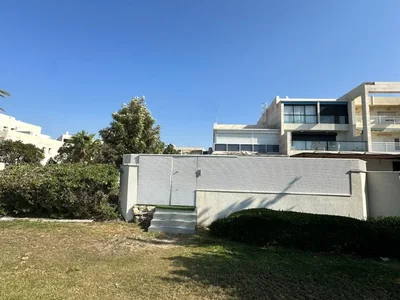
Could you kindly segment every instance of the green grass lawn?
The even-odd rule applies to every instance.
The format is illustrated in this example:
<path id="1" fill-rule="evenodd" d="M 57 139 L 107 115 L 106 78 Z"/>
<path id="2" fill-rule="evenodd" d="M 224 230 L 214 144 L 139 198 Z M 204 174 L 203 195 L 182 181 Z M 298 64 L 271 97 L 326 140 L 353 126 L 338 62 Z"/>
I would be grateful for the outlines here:
<path id="1" fill-rule="evenodd" d="M 123 223 L 103 223 L 70 224 L 17 221 L 0 223 L 0 299 L 400 299 L 400 261 L 386 261 L 301 252 L 276 248 L 263 249 L 210 238 L 204 233 L 190 237 L 181 237 L 144 233 L 136 225 Z"/>

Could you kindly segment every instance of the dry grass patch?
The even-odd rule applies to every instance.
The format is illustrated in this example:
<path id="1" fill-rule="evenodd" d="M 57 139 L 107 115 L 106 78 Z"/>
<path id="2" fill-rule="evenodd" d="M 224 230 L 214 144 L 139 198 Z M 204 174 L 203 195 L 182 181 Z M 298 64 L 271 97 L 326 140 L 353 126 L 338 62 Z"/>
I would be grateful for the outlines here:
<path id="1" fill-rule="evenodd" d="M 170 236 L 142 232 L 136 225 L 117 222 L 76 224 L 27 222 L 0 222 L 0 299 L 7 299 L 396 299 L 400 293 L 400 263 L 396 261 L 385 262 L 341 256 L 323 255 L 280 249 L 262 249 L 219 240 L 208 237 L 205 233 L 191 237 Z"/>

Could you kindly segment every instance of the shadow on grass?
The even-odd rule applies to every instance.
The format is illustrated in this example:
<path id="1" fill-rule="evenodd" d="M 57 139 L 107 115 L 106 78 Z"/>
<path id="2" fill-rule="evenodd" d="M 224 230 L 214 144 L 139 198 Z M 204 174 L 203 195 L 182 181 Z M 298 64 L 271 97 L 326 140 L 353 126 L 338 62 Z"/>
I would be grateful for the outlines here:
<path id="1" fill-rule="evenodd" d="M 365 259 L 356 259 L 351 257 L 316 254 L 278 248 L 262 249 L 214 239 L 206 239 L 204 244 L 201 238 L 192 244 L 197 244 L 187 256 L 178 256 L 167 258 L 175 266 L 170 275 L 163 280 L 184 284 L 189 279 L 206 288 L 210 286 L 219 287 L 229 294 L 231 298 L 248 299 L 396 299 L 400 292 L 400 264 L 397 260 L 387 263 Z"/>

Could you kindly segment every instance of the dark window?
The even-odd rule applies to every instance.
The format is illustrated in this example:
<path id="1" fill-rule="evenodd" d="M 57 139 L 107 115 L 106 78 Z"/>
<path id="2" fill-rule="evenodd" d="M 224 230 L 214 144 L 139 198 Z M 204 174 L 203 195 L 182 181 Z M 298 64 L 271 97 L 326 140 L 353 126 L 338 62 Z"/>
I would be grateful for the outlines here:
<path id="1" fill-rule="evenodd" d="M 317 120 L 316 105 L 286 105 L 285 103 L 284 108 L 284 122 L 287 123 L 309 123 L 313 124 L 317 123 Z"/>
<path id="2" fill-rule="evenodd" d="M 395 144 L 395 148 L 396 152 L 398 150 L 400 150 L 400 139 L 399 138 L 395 138 L 394 140 Z"/>
<path id="3" fill-rule="evenodd" d="M 228 151 L 239 151 L 239 144 L 228 144 Z"/>
<path id="4" fill-rule="evenodd" d="M 254 151 L 257 152 L 262 153 L 266 153 L 266 145 L 254 145 Z"/>
<path id="5" fill-rule="evenodd" d="M 226 151 L 226 144 L 215 144 L 215 151 Z"/>
<path id="6" fill-rule="evenodd" d="M 319 133 L 300 133 L 295 132 L 297 133 L 292 133 L 292 140 L 295 141 L 336 141 L 336 133 L 329 133 L 325 134 Z"/>
<path id="7" fill-rule="evenodd" d="M 241 146 L 241 150 L 244 151 L 253 151 L 252 149 L 252 145 L 250 144 L 242 144 Z"/>
<path id="8" fill-rule="evenodd" d="M 275 153 L 279 152 L 279 145 L 267 145 L 267 152 L 275 152 Z"/>
<path id="9" fill-rule="evenodd" d="M 339 124 L 348 124 L 348 110 L 347 105 L 343 104 L 345 105 L 339 104 L 341 105 L 333 104 L 321 104 L 320 107 L 320 123 Z"/>
<path id="10" fill-rule="evenodd" d="M 400 161 L 395 161 L 391 164 L 393 164 L 393 171 L 400 171 Z"/>

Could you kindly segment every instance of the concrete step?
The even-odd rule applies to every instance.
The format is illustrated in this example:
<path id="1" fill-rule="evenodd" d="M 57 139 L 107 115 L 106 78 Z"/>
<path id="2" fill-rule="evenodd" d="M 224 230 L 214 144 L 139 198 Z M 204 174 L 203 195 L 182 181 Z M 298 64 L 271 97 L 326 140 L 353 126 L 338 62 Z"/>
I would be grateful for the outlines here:
<path id="1" fill-rule="evenodd" d="M 155 226 L 151 225 L 148 229 L 149 232 L 162 232 L 166 233 L 183 234 L 193 234 L 195 233 L 195 229 L 175 226 L 172 227 L 168 226 L 164 226 L 158 227 L 160 226 Z"/>
<path id="2" fill-rule="evenodd" d="M 151 226 L 164 227 L 175 227 L 192 228 L 194 229 L 196 225 L 196 221 L 194 220 L 190 220 L 172 219 L 174 220 L 168 219 L 163 219 L 153 218 L 151 221 Z"/>
<path id="3" fill-rule="evenodd" d="M 186 210 L 172 209 L 156 208 L 155 211 L 162 213 L 169 213 L 186 214 L 192 214 L 196 215 L 196 210 Z"/>
<path id="4" fill-rule="evenodd" d="M 153 216 L 154 219 L 163 220 L 180 220 L 195 221 L 197 220 L 197 216 L 196 212 L 168 211 L 167 210 L 159 211 L 158 212 L 157 208 Z"/>

